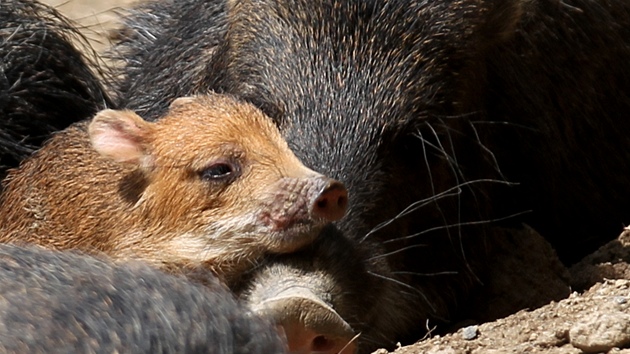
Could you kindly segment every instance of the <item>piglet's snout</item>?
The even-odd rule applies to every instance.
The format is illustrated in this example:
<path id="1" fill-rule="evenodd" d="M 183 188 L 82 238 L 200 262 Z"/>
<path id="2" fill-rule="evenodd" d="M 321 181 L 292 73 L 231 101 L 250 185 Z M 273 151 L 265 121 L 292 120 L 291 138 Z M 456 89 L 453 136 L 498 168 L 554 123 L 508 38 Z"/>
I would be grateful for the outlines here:
<path id="1" fill-rule="evenodd" d="M 294 226 L 310 224 L 314 228 L 340 219 L 345 215 L 348 205 L 348 193 L 342 182 L 319 175 L 302 177 L 287 177 L 278 182 L 264 200 L 263 209 L 263 219 L 277 230 L 285 230 Z"/>
<path id="2" fill-rule="evenodd" d="M 287 340 L 288 349 L 290 354 L 355 354 L 357 349 L 355 334 L 347 322 L 342 319 L 337 312 L 319 298 L 308 289 L 297 287 L 284 290 L 276 297 L 268 299 L 254 307 L 254 312 L 264 317 L 269 318 L 276 323 L 281 333 Z"/>
<path id="3" fill-rule="evenodd" d="M 335 221 L 340 219 L 345 215 L 348 204 L 348 193 L 343 183 L 336 180 L 323 177 L 324 178 L 320 178 L 315 188 L 320 190 L 314 197 L 310 206 L 310 212 L 314 220 L 315 219 L 321 219 L 329 221 Z"/>

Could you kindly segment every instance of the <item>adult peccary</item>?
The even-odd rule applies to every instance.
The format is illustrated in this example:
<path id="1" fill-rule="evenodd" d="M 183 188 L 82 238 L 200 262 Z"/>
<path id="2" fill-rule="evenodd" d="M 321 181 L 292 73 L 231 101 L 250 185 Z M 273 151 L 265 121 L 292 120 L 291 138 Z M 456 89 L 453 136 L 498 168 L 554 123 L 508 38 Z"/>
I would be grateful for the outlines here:
<path id="1" fill-rule="evenodd" d="M 269 322 L 253 315 L 235 300 L 230 292 L 213 277 L 205 277 L 205 286 L 191 283 L 184 278 L 166 274 L 139 262 L 120 265 L 88 256 L 69 252 L 58 252 L 32 247 L 25 248 L 0 244 L 0 350 L 4 353 L 200 353 L 285 353 L 285 346 L 274 326 Z"/>
<path id="2" fill-rule="evenodd" d="M 484 282 L 484 255 L 493 245 L 484 241 L 489 221 L 502 219 L 515 224 L 526 220 L 550 240 L 567 263 L 575 260 L 605 240 L 616 236 L 630 217 L 625 190 L 628 168 L 622 152 L 628 146 L 627 121 L 630 63 L 630 5 L 620 0 L 511 0 L 371 1 L 311 0 L 213 1 L 192 0 L 171 2 L 157 1 L 132 11 L 118 47 L 126 80 L 116 89 L 121 95 L 120 105 L 139 111 L 144 118 L 158 119 L 172 98 L 210 89 L 233 94 L 253 103 L 275 120 L 294 153 L 309 167 L 347 183 L 351 205 L 347 217 L 322 233 L 324 239 L 343 237 L 342 261 L 329 258 L 330 248 L 314 252 L 311 262 L 337 267 L 323 267 L 335 275 L 351 271 L 356 288 L 339 285 L 328 293 L 333 308 L 353 299 L 362 305 L 340 314 L 359 336 L 361 351 L 416 338 L 436 321 L 455 320 L 471 289 Z"/>
<path id="3" fill-rule="evenodd" d="M 19 162 L 39 147 L 52 132 L 63 129 L 72 123 L 89 117 L 112 102 L 105 93 L 101 79 L 107 76 L 104 70 L 99 71 L 88 45 L 82 48 L 76 46 L 86 42 L 73 25 L 53 9 L 33 1 L 3 0 L 0 6 L 0 178 L 4 178 L 5 168 L 17 166 Z"/>

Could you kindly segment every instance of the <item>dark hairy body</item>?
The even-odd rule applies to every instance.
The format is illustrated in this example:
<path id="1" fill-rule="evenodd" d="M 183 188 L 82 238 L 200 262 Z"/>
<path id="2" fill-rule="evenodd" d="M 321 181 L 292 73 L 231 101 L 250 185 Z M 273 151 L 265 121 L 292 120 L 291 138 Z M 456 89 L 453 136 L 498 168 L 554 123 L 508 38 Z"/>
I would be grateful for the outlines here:
<path id="1" fill-rule="evenodd" d="M 8 1 L 0 6 L 0 51 L 1 55 L 0 70 L 0 168 L 0 178 L 4 178 L 4 170 L 8 167 L 13 167 L 39 147 L 51 134 L 93 114 L 113 102 L 104 91 L 105 84 L 99 80 L 107 76 L 105 70 L 101 71 L 85 40 L 79 33 L 78 29 L 52 9 L 33 2 Z"/>
<path id="2" fill-rule="evenodd" d="M 335 307 L 358 333 L 364 350 L 406 338 L 417 338 L 426 322 L 454 319 L 469 290 L 483 283 L 483 256 L 493 246 L 485 241 L 492 220 L 511 225 L 528 222 L 550 240 L 565 261 L 571 263 L 603 241 L 616 236 L 630 214 L 620 189 L 627 176 L 619 149 L 628 145 L 623 116 L 628 109 L 630 7 L 624 1 L 389 1 L 193 1 L 151 3 L 131 13 L 118 49 L 126 78 L 117 89 L 121 96 L 120 104 L 155 118 L 174 96 L 211 89 L 233 94 L 253 103 L 274 119 L 294 152 L 307 166 L 345 182 L 351 196 L 348 215 L 323 237 L 340 237 L 346 264 L 354 264 L 359 287 L 346 286 L 343 296 L 351 298 L 361 311 Z M 324 242 L 314 245 L 313 262 L 327 263 Z M 174 75 L 168 64 L 181 64 Z"/>
<path id="3" fill-rule="evenodd" d="M 77 253 L 45 250 L 41 248 L 0 245 L 0 349 L 5 353 L 106 353 L 119 352 L 142 353 L 284 353 L 284 346 L 272 324 L 247 312 L 224 286 L 212 277 L 205 277 L 205 286 L 191 283 L 184 278 L 163 273 L 139 262 L 117 265 L 107 261 Z"/>
<path id="4" fill-rule="evenodd" d="M 255 105 L 274 120 L 293 152 L 307 167 L 344 182 L 349 192 L 349 209 L 345 218 L 324 229 L 314 244 L 290 255 L 272 258 L 229 286 L 254 307 L 268 295 L 260 284 L 278 284 L 276 278 L 305 283 L 357 333 L 360 352 L 417 339 L 431 326 L 460 319 L 469 293 L 484 283 L 484 256 L 492 250 L 492 227 L 497 224 L 514 226 L 526 221 L 550 241 L 566 263 L 571 263 L 606 240 L 616 236 L 630 216 L 623 189 L 628 173 L 621 151 L 629 144 L 624 117 L 628 107 L 630 60 L 630 6 L 623 1 L 490 0 L 418 1 L 251 1 L 154 1 L 131 11 L 113 52 L 119 56 L 122 80 L 111 87 L 116 96 L 113 106 L 130 109 L 152 121 L 163 115 L 174 98 L 211 91 L 231 94 Z"/>

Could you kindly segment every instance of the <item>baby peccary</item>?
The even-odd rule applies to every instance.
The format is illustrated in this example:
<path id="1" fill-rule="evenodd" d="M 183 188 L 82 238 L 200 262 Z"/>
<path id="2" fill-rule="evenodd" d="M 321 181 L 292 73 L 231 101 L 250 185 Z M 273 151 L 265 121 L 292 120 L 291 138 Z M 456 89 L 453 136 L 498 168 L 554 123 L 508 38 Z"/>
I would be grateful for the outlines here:
<path id="1" fill-rule="evenodd" d="M 271 323 L 250 314 L 214 279 L 207 279 L 206 286 L 195 285 L 180 277 L 169 275 L 137 262 L 124 265 L 116 265 L 84 255 L 46 250 L 37 247 L 25 248 L 9 245 L 0 245 L 0 351 L 4 353 L 160 353 L 282 353 L 285 347 Z"/>
<path id="2" fill-rule="evenodd" d="M 226 96 L 214 95 L 175 99 L 167 115 L 155 123 L 147 122 L 131 111 L 103 110 L 89 122 L 79 123 L 54 136 L 41 150 L 9 174 L 0 206 L 0 241 L 36 243 L 52 249 L 78 249 L 94 253 L 104 253 L 115 259 L 141 259 L 163 269 L 204 265 L 227 279 L 237 275 L 266 253 L 288 253 L 312 242 L 324 225 L 344 216 L 347 202 L 346 188 L 339 182 L 325 177 L 303 166 L 288 147 L 271 120 L 254 107 Z"/>

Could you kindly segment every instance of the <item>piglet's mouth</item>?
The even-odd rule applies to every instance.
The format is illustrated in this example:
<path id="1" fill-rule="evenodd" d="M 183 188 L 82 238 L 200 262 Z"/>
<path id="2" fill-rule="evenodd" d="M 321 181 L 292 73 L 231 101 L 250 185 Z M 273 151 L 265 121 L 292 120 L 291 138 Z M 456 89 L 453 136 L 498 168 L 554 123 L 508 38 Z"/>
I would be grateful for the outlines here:
<path id="1" fill-rule="evenodd" d="M 279 234 L 288 236 L 294 236 L 315 234 L 319 233 L 324 226 L 330 222 L 319 220 L 314 220 L 307 215 L 301 215 L 299 216 L 295 215 L 278 217 L 274 217 L 268 213 L 262 213 L 260 216 L 261 223 L 266 227 L 269 233 L 278 235 Z"/>
<path id="2" fill-rule="evenodd" d="M 314 221 L 310 218 L 294 218 L 272 219 L 269 214 L 263 214 L 262 217 L 264 223 L 268 226 L 268 230 L 264 236 L 267 240 L 268 247 L 268 251 L 275 254 L 286 253 L 290 253 L 296 251 L 305 246 L 312 243 L 318 236 L 327 223 Z"/>
<path id="3" fill-rule="evenodd" d="M 279 213 L 265 212 L 261 213 L 260 218 L 261 222 L 272 232 L 289 232 L 293 229 L 297 228 L 300 229 L 308 227 L 322 227 L 325 223 L 319 220 L 315 220 L 311 218 L 304 205 L 299 205 L 296 203 Z"/>

